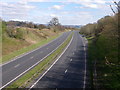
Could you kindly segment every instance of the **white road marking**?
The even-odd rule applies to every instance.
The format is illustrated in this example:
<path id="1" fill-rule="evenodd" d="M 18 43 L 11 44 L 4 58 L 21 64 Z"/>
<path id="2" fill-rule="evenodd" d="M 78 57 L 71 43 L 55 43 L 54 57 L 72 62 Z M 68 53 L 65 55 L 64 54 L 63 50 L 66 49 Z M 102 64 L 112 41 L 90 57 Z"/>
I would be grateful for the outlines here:
<path id="1" fill-rule="evenodd" d="M 73 54 L 74 56 L 74 51 Z"/>
<path id="2" fill-rule="evenodd" d="M 66 68 L 65 72 L 66 74 L 68 70 Z"/>
<path id="3" fill-rule="evenodd" d="M 15 68 L 21 65 L 19 64 L 18 64 L 14 66 Z"/>
<path id="4" fill-rule="evenodd" d="M 39 64 L 40 62 L 46 58 L 55 51 L 68 39 L 67 37 L 63 42 L 63 43 L 62 43 L 50 53 L 40 60 L 32 66 L 23 72 L 13 79 L 6 84 L 1 87 L 0 86 L 0 90 L 2 89 L 11 83 L 24 74 L 35 66 Z M 33 50 L 32 52 L 36 50 L 37 49 Z M 12 61 L 11 60 L 11 62 L 12 62 Z M 4 65 L 5 65 L 5 64 L 4 63 Z"/>
<path id="5" fill-rule="evenodd" d="M 84 75 L 84 79 L 83 90 L 85 90 L 86 86 L 86 61 L 87 63 L 86 56 L 87 56 L 86 52 L 86 48 L 85 47 L 87 42 L 85 43 L 84 44 L 83 38 L 79 35 L 82 40 L 84 48 L 85 56 L 84 54 L 85 58 L 85 68 Z M 87 39 L 86 38 L 86 40 L 87 40 Z"/>
<path id="6" fill-rule="evenodd" d="M 42 53 L 43 53 L 43 51 L 39 52 Z"/>
<path id="7" fill-rule="evenodd" d="M 43 72 L 43 75 L 32 85 L 29 90 L 31 90 L 38 82 L 39 81 L 44 77 L 45 74 L 46 76 L 46 73 L 55 65 L 53 64 L 57 64 L 56 63 L 66 51 L 72 42 L 73 38 L 73 35 L 72 38 L 70 42 L 61 54 L 56 60 L 47 70 L 44 74 Z"/>
<path id="8" fill-rule="evenodd" d="M 47 49 L 49 49 L 48 47 Z"/>
<path id="9" fill-rule="evenodd" d="M 35 57 L 30 57 L 30 59 L 31 59 Z"/>
<path id="10" fill-rule="evenodd" d="M 72 62 L 72 59 L 69 60 Z"/>

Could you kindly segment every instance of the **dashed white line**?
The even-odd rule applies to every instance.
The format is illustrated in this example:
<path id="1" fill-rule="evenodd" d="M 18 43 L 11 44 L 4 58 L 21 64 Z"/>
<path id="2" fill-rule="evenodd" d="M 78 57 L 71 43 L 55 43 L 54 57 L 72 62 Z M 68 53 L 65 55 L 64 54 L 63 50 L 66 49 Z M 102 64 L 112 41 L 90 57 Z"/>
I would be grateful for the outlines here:
<path id="1" fill-rule="evenodd" d="M 49 49 L 48 47 L 47 49 Z"/>
<path id="2" fill-rule="evenodd" d="M 31 60 L 33 57 L 30 57 Z"/>
<path id="3" fill-rule="evenodd" d="M 72 59 L 69 60 L 72 62 Z"/>
<path id="4" fill-rule="evenodd" d="M 65 72 L 66 74 L 68 70 L 66 68 Z"/>
<path id="5" fill-rule="evenodd" d="M 18 64 L 14 66 L 15 68 L 21 65 L 19 64 Z"/>
<path id="6" fill-rule="evenodd" d="M 74 51 L 73 54 L 74 56 Z"/>

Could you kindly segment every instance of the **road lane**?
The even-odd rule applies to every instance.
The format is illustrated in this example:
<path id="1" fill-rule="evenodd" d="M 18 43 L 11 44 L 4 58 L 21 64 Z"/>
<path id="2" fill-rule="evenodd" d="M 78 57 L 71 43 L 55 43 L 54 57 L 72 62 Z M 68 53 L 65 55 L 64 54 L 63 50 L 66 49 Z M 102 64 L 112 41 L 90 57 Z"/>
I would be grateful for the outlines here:
<path id="1" fill-rule="evenodd" d="M 84 84 L 85 80 L 84 82 L 84 77 L 86 77 L 84 71 L 85 73 L 85 63 L 86 65 L 85 58 L 85 51 L 84 49 L 85 47 L 83 43 L 82 39 L 79 34 L 79 33 L 75 31 L 75 32 L 72 43 L 71 43 L 69 47 L 66 51 L 62 56 L 50 70 L 36 83 L 38 84 L 35 84 L 33 88 L 41 88 L 45 89 L 50 88 L 83 88 L 85 86 Z"/>
<path id="2" fill-rule="evenodd" d="M 11 62 L 2 66 L 2 86 L 7 84 L 9 82 L 15 78 L 27 69 L 29 68 L 37 62 L 40 61 L 40 60 L 51 52 L 62 43 L 63 43 L 64 40 L 69 36 L 71 32 L 67 32 L 65 33 L 58 38 L 52 42 L 44 46 L 43 47 L 36 50 L 26 55 Z M 49 49 L 46 49 L 47 48 Z"/>

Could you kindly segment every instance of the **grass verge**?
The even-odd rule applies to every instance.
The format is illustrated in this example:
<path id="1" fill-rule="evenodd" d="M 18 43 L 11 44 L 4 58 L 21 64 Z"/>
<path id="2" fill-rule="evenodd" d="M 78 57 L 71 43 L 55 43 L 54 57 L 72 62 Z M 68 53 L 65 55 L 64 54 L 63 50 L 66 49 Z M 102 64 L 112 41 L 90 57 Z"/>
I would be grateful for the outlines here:
<path id="1" fill-rule="evenodd" d="M 90 81 L 91 87 L 92 89 L 96 89 L 101 88 L 106 90 L 107 89 L 111 89 L 116 88 L 114 89 L 120 88 L 120 78 L 119 80 L 120 74 L 120 66 L 118 62 L 117 64 L 118 60 L 118 52 L 117 47 L 118 47 L 115 41 L 116 40 L 110 40 L 105 37 L 101 35 L 102 36 L 100 36 L 96 38 L 92 38 L 92 37 L 87 38 L 89 42 L 88 45 L 88 62 L 90 74 L 90 79 L 91 83 Z"/>
<path id="2" fill-rule="evenodd" d="M 70 41 L 72 37 L 72 33 L 63 44 L 55 51 L 45 59 L 42 61 L 36 66 L 21 77 L 17 80 L 7 87 L 8 88 L 24 88 L 28 86 L 32 80 L 33 80 L 39 76 L 42 72 L 44 70 L 57 58 L 60 53 L 62 53 L 62 52 L 66 46 L 67 46 Z"/>
<path id="3" fill-rule="evenodd" d="M 0 63 L 4 63 L 8 61 L 9 61 L 15 57 L 16 57 L 24 53 L 26 53 L 41 46 L 46 44 L 54 39 L 58 37 L 58 35 L 54 36 L 48 39 L 44 40 L 43 40 L 40 42 L 36 44 L 31 45 L 25 48 L 19 49 L 21 50 L 16 51 L 4 56 L 1 58 L 0 59 Z"/>
<path id="4" fill-rule="evenodd" d="M 94 62 L 95 58 L 94 59 L 95 55 L 96 51 L 95 53 L 96 50 L 94 49 L 96 49 L 92 43 L 92 41 L 93 37 L 89 37 L 88 39 L 87 37 L 88 43 L 88 67 L 90 75 L 90 88 L 93 89 L 94 89 L 94 81 L 93 83 L 94 77 L 93 78 L 94 72 L 94 64 L 95 60 Z"/>

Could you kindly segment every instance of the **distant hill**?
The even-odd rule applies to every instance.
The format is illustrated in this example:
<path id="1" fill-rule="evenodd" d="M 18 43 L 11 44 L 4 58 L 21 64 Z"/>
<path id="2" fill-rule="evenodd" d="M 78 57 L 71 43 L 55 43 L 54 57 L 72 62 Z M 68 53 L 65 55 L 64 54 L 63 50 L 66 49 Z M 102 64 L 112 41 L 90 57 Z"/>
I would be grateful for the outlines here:
<path id="1" fill-rule="evenodd" d="M 83 25 L 62 25 L 66 27 L 77 28 L 79 28 Z"/>

